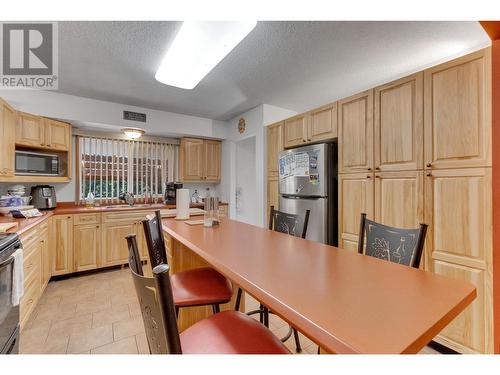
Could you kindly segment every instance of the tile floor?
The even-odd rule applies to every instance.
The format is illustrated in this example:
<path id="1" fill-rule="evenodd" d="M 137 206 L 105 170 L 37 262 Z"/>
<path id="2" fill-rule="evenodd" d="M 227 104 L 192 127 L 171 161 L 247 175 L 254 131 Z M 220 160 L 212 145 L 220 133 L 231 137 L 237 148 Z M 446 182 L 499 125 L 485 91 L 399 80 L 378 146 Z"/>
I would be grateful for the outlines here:
<path id="1" fill-rule="evenodd" d="M 134 286 L 129 269 L 102 272 L 89 275 L 70 278 L 65 280 L 50 282 L 21 334 L 20 341 L 20 353 L 28 354 L 148 354 L 149 350 Z M 270 315 L 270 329 L 280 338 L 288 332 L 288 325 L 276 316 Z M 305 336 L 300 335 L 304 354 L 316 354 L 317 346 Z M 246 310 L 250 311 L 258 307 L 258 302 L 247 295 Z M 291 351 L 295 353 L 295 344 L 292 336 L 285 344 Z M 430 348 L 425 348 L 421 353 L 436 353 Z M 257 320 L 259 315 L 254 316 Z"/>

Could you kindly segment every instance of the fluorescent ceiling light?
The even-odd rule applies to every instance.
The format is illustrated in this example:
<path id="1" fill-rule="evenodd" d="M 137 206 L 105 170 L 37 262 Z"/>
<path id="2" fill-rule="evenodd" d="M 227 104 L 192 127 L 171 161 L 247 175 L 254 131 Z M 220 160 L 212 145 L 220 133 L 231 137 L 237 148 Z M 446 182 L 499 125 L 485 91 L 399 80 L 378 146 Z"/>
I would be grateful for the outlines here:
<path id="1" fill-rule="evenodd" d="M 141 137 L 145 132 L 144 130 L 137 128 L 125 128 L 121 131 L 130 139 L 137 139 Z"/>
<path id="2" fill-rule="evenodd" d="M 186 89 L 192 89 L 235 47 L 253 30 L 257 22 L 253 21 L 240 22 L 232 21 L 185 21 L 181 27 L 172 44 L 164 57 L 155 77 L 161 83 Z"/>

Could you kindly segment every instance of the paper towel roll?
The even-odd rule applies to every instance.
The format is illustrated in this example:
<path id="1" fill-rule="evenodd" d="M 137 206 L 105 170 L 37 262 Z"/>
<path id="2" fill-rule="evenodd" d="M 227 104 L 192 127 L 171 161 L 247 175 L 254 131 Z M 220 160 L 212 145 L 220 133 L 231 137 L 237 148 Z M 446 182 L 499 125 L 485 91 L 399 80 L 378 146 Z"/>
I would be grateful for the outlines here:
<path id="1" fill-rule="evenodd" d="M 180 220 L 184 220 L 189 219 L 189 206 L 190 204 L 189 189 L 177 189 L 176 192 L 176 219 Z"/>

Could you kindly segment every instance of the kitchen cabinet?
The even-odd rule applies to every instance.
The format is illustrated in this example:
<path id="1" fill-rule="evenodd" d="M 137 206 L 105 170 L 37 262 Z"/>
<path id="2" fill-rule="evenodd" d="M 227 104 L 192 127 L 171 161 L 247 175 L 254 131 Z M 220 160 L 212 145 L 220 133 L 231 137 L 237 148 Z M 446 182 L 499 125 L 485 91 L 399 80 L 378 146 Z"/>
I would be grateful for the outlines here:
<path id="1" fill-rule="evenodd" d="M 49 228 L 48 224 L 50 220 L 48 220 L 39 225 L 40 234 L 39 235 L 40 250 L 41 256 L 41 286 L 42 292 L 46 287 L 51 277 L 52 267 L 52 257 L 51 250 L 49 244 Z"/>
<path id="2" fill-rule="evenodd" d="M 368 219 L 373 219 L 374 215 L 374 173 L 353 173 L 351 174 L 342 174 L 338 176 L 338 181 L 339 187 L 338 191 L 339 195 L 339 247 L 357 252 L 360 218 L 360 213 L 366 213 Z"/>
<path id="3" fill-rule="evenodd" d="M 373 98 L 374 90 L 372 89 L 342 100 L 338 101 L 338 136 L 339 140 L 338 151 L 338 155 L 339 173 L 367 172 L 373 170 Z"/>
<path id="4" fill-rule="evenodd" d="M 284 122 L 282 121 L 268 126 L 267 127 L 267 173 L 268 177 L 273 176 L 278 176 L 278 164 L 279 154 L 283 149 L 283 130 Z"/>
<path id="5" fill-rule="evenodd" d="M 101 266 L 101 231 L 100 224 L 83 224 L 74 226 L 73 243 L 74 271 L 76 272 L 95 269 Z"/>
<path id="6" fill-rule="evenodd" d="M 16 131 L 16 145 L 30 147 L 45 147 L 44 129 L 44 125 L 42 117 L 22 112 L 18 112 L 18 125 Z"/>
<path id="7" fill-rule="evenodd" d="M 307 125 L 308 117 L 305 113 L 286 119 L 284 122 L 283 130 L 284 144 L 285 148 L 293 147 L 305 144 L 307 141 Z"/>
<path id="8" fill-rule="evenodd" d="M 374 139 L 375 159 L 375 171 L 415 170 L 423 168 L 423 73 L 421 72 L 375 88 L 375 135 Z"/>
<path id="9" fill-rule="evenodd" d="M 337 103 L 333 103 L 319 108 L 309 112 L 309 123 L 307 129 L 307 142 L 317 142 L 330 139 L 337 137 Z"/>
<path id="10" fill-rule="evenodd" d="M 493 351 L 492 311 L 492 223 L 491 168 L 465 168 L 463 169 L 435 170 L 427 172 L 425 179 L 425 195 L 426 199 L 425 222 L 429 225 L 426 241 L 426 269 L 437 274 L 467 281 L 475 285 L 477 289 L 477 298 L 434 340 L 461 353 L 487 353 Z"/>
<path id="11" fill-rule="evenodd" d="M 221 177 L 221 141 L 205 140 L 204 143 L 204 180 L 207 182 L 219 182 Z"/>
<path id="12" fill-rule="evenodd" d="M 2 156 L 0 159 L 0 177 L 10 177 L 14 176 L 15 166 L 15 130 L 16 112 L 10 105 L 1 99 L 0 100 L 0 145 L 2 149 Z"/>
<path id="13" fill-rule="evenodd" d="M 182 138 L 179 153 L 179 168 L 181 181 L 186 182 L 211 182 L 215 183 L 220 181 L 221 172 L 221 145 L 220 141 L 207 140 L 190 138 Z"/>
<path id="14" fill-rule="evenodd" d="M 53 228 L 51 245 L 53 250 L 52 275 L 62 275 L 74 272 L 73 251 L 73 215 L 56 215 L 51 219 Z"/>
<path id="15" fill-rule="evenodd" d="M 491 166 L 491 49 L 487 48 L 471 54 L 425 70 L 424 75 L 424 81 L 425 93 L 424 98 L 425 160 L 426 168 L 433 169 Z"/>
<path id="16" fill-rule="evenodd" d="M 266 225 L 268 225 L 269 218 L 270 214 L 270 206 L 274 206 L 275 210 L 279 208 L 279 198 L 278 181 L 278 177 L 268 177 L 267 188 L 267 204 L 266 221 Z"/>
<path id="17" fill-rule="evenodd" d="M 423 171 L 400 171 L 398 172 L 383 172 L 375 174 L 374 199 L 375 209 L 374 220 L 389 226 L 412 229 L 419 227 L 420 223 L 424 223 L 424 188 Z"/>
<path id="18" fill-rule="evenodd" d="M 45 146 L 54 150 L 68 151 L 71 147 L 71 128 L 69 124 L 58 121 L 52 119 L 44 118 L 44 130 L 45 138 L 44 136 Z"/>

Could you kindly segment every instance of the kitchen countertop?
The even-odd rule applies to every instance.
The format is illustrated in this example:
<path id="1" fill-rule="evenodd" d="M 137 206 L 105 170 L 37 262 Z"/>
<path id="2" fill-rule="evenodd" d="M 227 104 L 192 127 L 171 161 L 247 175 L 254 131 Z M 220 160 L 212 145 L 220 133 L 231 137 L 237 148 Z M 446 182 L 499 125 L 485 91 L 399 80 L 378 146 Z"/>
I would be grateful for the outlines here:
<path id="1" fill-rule="evenodd" d="M 118 204 L 97 206 L 92 208 L 87 208 L 81 205 L 77 205 L 72 202 L 60 202 L 55 209 L 41 211 L 43 216 L 27 219 L 16 219 L 11 216 L 0 216 L 0 223 L 6 223 L 17 222 L 18 226 L 7 231 L 7 233 L 16 233 L 20 235 L 45 220 L 54 215 L 62 215 L 106 212 L 119 211 L 154 210 L 161 209 L 175 209 L 177 205 L 173 204 L 165 205 L 166 204 L 151 205 L 143 205 L 139 204 L 130 208 L 127 204 Z M 204 208 L 204 204 L 191 204 L 190 208 Z M 221 202 L 220 205 L 228 205 L 224 202 Z"/>

